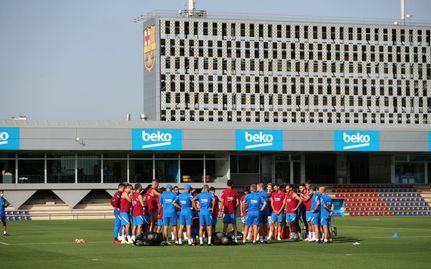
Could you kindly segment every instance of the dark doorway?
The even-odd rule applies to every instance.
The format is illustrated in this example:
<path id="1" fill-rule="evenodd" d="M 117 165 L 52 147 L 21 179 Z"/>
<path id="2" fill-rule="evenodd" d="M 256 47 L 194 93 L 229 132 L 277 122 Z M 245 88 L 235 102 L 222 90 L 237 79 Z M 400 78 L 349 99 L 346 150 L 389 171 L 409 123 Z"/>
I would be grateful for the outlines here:
<path id="1" fill-rule="evenodd" d="M 367 154 L 353 154 L 347 157 L 349 158 L 350 182 L 351 184 L 368 183 L 370 183 L 369 168 L 369 155 Z"/>
<path id="2" fill-rule="evenodd" d="M 306 169 L 305 176 L 306 180 L 310 180 L 314 183 L 336 184 L 336 155 L 333 153 L 310 153 L 305 155 Z"/>

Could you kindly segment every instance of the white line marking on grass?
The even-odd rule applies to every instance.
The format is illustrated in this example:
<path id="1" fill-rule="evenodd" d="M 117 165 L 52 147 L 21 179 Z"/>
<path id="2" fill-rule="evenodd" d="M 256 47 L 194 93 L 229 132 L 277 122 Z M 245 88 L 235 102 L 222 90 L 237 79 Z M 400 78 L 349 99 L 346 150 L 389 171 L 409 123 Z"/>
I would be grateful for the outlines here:
<path id="1" fill-rule="evenodd" d="M 113 243 L 110 241 L 95 241 L 91 242 L 88 242 L 84 244 L 76 244 L 73 242 L 42 242 L 26 243 L 22 243 L 6 244 L 8 245 L 16 245 L 14 246 L 23 245 L 65 245 L 72 244 L 77 245 L 94 244 L 104 244 Z M 2 243 L 1 241 L 0 243 Z M 5 244 L 7 243 L 3 243 Z"/>
<path id="2" fill-rule="evenodd" d="M 366 228 L 383 229 L 387 229 L 396 230 L 400 229 L 417 230 L 422 230 L 431 231 L 431 229 L 429 228 L 418 228 L 400 227 L 382 227 L 366 226 L 367 225 L 361 226 L 356 226 L 351 225 L 343 227 L 343 229 L 346 228 Z"/>
<path id="3" fill-rule="evenodd" d="M 11 244 L 3 242 L 0 242 L 0 244 L 4 245 L 8 245 L 7 246 Z"/>

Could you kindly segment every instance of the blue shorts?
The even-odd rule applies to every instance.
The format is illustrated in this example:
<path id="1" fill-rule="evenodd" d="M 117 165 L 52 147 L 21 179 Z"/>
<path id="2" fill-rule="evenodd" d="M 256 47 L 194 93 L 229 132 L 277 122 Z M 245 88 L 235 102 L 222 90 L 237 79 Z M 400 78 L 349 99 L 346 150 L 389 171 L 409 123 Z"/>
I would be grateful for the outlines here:
<path id="1" fill-rule="evenodd" d="M 119 217 L 120 215 L 121 222 L 121 226 L 124 226 L 130 224 L 130 220 L 129 213 L 125 212 L 120 212 Z"/>
<path id="2" fill-rule="evenodd" d="M 265 212 L 260 212 L 260 220 L 259 220 L 261 224 L 267 224 L 268 222 L 268 217 L 272 215 L 268 212 L 264 211 Z"/>
<path id="3" fill-rule="evenodd" d="M 320 221 L 320 225 L 325 226 L 331 226 L 331 216 L 321 216 Z"/>
<path id="4" fill-rule="evenodd" d="M 234 213 L 230 214 L 224 214 L 223 217 L 223 223 L 226 224 L 236 224 L 236 214 Z"/>
<path id="5" fill-rule="evenodd" d="M 312 211 L 310 210 L 308 211 L 306 211 L 306 220 L 307 222 L 311 222 L 312 215 Z"/>
<path id="6" fill-rule="evenodd" d="M 241 220 L 242 224 L 246 225 L 244 224 L 246 224 L 247 216 L 243 216 L 242 218 L 241 216 Z"/>
<path id="7" fill-rule="evenodd" d="M 132 221 L 134 226 L 143 225 L 144 223 L 144 217 L 142 216 L 132 216 Z"/>
<path id="8" fill-rule="evenodd" d="M 1 213 L 3 214 L 0 214 L 0 222 L 6 222 L 6 217 L 5 213 Z"/>
<path id="9" fill-rule="evenodd" d="M 320 223 L 320 213 L 312 213 L 311 222 L 314 225 L 319 225 Z"/>
<path id="10" fill-rule="evenodd" d="M 259 225 L 261 216 L 262 214 L 258 211 L 249 211 L 246 218 L 245 225 L 248 226 Z"/>
<path id="11" fill-rule="evenodd" d="M 271 219 L 274 224 L 275 222 L 279 223 L 283 222 L 284 214 L 282 213 L 279 214 L 273 213 L 272 212 Z"/>
<path id="12" fill-rule="evenodd" d="M 163 219 L 158 219 L 157 222 L 157 226 L 162 227 L 164 226 L 163 221 Z"/>
<path id="13" fill-rule="evenodd" d="M 163 217 L 163 225 L 166 226 L 176 226 L 177 224 L 177 217 L 175 213 L 175 216 L 171 217 Z"/>
<path id="14" fill-rule="evenodd" d="M 212 224 L 212 213 L 210 212 L 201 212 L 199 215 L 199 222 L 200 226 L 211 226 Z"/>
<path id="15" fill-rule="evenodd" d="M 148 215 L 144 216 L 143 215 L 143 219 L 144 223 L 142 224 L 149 225 L 150 223 L 150 219 L 152 218 Z"/>
<path id="16" fill-rule="evenodd" d="M 297 218 L 297 217 L 296 213 L 286 213 L 286 223 L 288 223 L 295 222 Z"/>
<path id="17" fill-rule="evenodd" d="M 156 214 L 157 213 L 152 211 L 150 212 L 149 213 L 149 217 L 151 218 L 155 216 Z"/>
<path id="18" fill-rule="evenodd" d="M 185 225 L 192 225 L 193 219 L 192 220 L 192 215 L 190 214 L 180 214 L 179 219 L 180 225 L 184 226 Z"/>
<path id="19" fill-rule="evenodd" d="M 211 225 L 214 226 L 218 225 L 217 224 L 218 218 L 216 216 L 212 216 L 212 221 Z"/>

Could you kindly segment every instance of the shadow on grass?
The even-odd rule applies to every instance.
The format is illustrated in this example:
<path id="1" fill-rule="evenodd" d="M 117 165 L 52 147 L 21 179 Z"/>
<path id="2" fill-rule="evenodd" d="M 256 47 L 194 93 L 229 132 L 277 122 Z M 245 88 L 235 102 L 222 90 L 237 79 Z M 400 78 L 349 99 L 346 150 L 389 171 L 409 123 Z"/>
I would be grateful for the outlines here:
<path id="1" fill-rule="evenodd" d="M 344 237 L 338 236 L 340 237 L 334 237 L 333 240 L 335 243 L 347 243 L 362 242 L 363 240 L 353 237 L 347 237 L 349 236 Z"/>

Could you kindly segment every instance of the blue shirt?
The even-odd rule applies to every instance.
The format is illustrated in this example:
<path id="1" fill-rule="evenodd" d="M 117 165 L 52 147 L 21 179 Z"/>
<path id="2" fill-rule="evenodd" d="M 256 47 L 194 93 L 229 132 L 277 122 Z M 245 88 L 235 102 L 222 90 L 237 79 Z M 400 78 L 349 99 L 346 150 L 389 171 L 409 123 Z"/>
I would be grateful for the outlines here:
<path id="1" fill-rule="evenodd" d="M 325 194 L 324 194 L 320 196 L 320 200 L 321 206 L 320 204 L 321 215 L 329 217 L 330 216 L 330 212 L 322 206 L 324 205 L 329 209 L 331 209 L 332 205 L 332 200 L 329 195 Z"/>
<path id="2" fill-rule="evenodd" d="M 257 193 L 260 197 L 262 197 L 263 200 L 267 202 L 267 203 L 263 211 L 261 211 L 268 214 L 270 213 L 269 206 L 269 202 L 268 204 L 269 199 L 268 195 L 266 191 L 261 191 Z"/>
<path id="3" fill-rule="evenodd" d="M 316 208 L 317 203 L 320 201 L 320 194 L 318 192 L 314 192 L 312 197 L 311 200 L 312 198 L 311 207 L 311 211 L 315 213 L 320 213 L 320 206 L 319 206 Z M 316 209 L 315 211 L 313 210 Z"/>
<path id="4" fill-rule="evenodd" d="M 209 192 L 200 192 L 202 193 L 198 194 L 196 198 L 199 203 L 200 207 L 200 212 L 203 213 L 207 213 L 212 207 L 212 202 L 214 198 L 213 194 Z"/>
<path id="5" fill-rule="evenodd" d="M 177 200 L 178 201 L 180 206 L 181 206 L 181 213 L 186 214 L 192 214 L 192 205 L 193 195 L 189 193 L 182 193 L 178 195 Z"/>
<path id="6" fill-rule="evenodd" d="M 253 192 L 251 193 L 250 193 L 244 198 L 244 202 L 248 204 L 247 205 L 248 212 L 259 212 L 259 211 L 263 204 L 265 200 L 264 199 L 259 193 Z"/>
<path id="7" fill-rule="evenodd" d="M 173 204 L 177 198 L 177 196 L 175 193 L 171 192 L 164 192 L 160 197 L 160 204 L 162 205 L 163 209 L 163 217 L 176 217 L 176 209 L 174 205 Z"/>
<path id="8" fill-rule="evenodd" d="M 6 202 L 7 202 L 5 198 L 1 197 L 0 198 L 0 215 L 4 214 L 5 212 L 5 206 Z"/>

